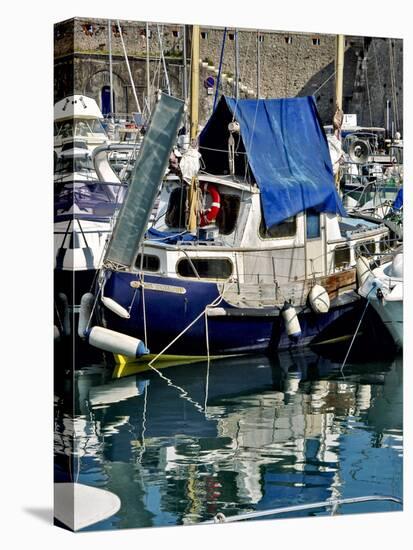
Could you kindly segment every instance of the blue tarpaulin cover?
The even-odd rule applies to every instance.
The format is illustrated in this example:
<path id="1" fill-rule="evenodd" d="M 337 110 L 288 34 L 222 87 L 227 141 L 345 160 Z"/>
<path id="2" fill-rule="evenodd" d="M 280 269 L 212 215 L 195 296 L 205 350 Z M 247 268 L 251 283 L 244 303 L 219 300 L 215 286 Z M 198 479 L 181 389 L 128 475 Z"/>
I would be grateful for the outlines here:
<path id="1" fill-rule="evenodd" d="M 395 209 L 401 209 L 403 206 L 403 188 L 400 188 L 397 195 L 395 200 L 393 206 Z"/>
<path id="2" fill-rule="evenodd" d="M 260 188 L 263 211 L 267 227 L 277 224 L 294 215 L 310 208 L 320 212 L 330 212 L 346 216 L 344 208 L 336 190 L 327 141 L 313 97 L 304 97 L 281 99 L 249 99 L 237 100 L 223 96 L 200 136 L 200 149 L 206 165 L 206 171 L 221 174 L 228 170 L 228 161 L 224 157 L 225 153 L 214 153 L 212 149 L 228 149 L 228 122 L 234 119 L 240 123 L 242 143 L 236 141 L 236 150 L 244 159 L 236 158 L 236 174 L 245 176 L 247 163 L 253 177 Z"/>

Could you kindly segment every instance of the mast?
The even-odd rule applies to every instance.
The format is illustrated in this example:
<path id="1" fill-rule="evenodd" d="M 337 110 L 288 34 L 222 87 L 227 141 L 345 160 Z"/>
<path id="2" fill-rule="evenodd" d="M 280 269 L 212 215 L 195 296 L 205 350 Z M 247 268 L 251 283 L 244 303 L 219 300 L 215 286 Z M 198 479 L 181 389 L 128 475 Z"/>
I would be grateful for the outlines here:
<path id="1" fill-rule="evenodd" d="M 192 61 L 191 65 L 192 69 L 191 78 L 191 109 L 190 114 L 191 118 L 190 123 L 190 136 L 191 140 L 195 140 L 198 132 L 199 88 L 199 58 L 200 54 L 199 37 L 199 25 L 194 25 L 192 32 Z"/>
<path id="2" fill-rule="evenodd" d="M 333 119 L 333 125 L 336 137 L 340 140 L 342 121 L 343 123 L 343 112 L 342 108 L 343 98 L 343 82 L 344 60 L 344 35 L 337 35 L 336 40 L 336 44 L 335 75 L 336 73 L 335 82 L 335 111 Z"/>
<path id="3" fill-rule="evenodd" d="M 260 40 L 260 34 L 258 30 L 257 31 L 257 83 L 256 96 L 258 100 L 260 96 Z"/>
<path id="4" fill-rule="evenodd" d="M 110 18 L 108 21 L 108 36 L 109 58 L 109 71 L 110 93 L 110 115 L 112 124 L 114 120 L 114 102 L 113 79 L 113 75 L 112 52 L 112 26 Z"/>
<path id="5" fill-rule="evenodd" d="M 239 52 L 238 35 L 238 31 L 239 30 L 235 29 L 235 45 L 234 43 L 235 51 L 235 96 L 238 101 L 239 98 Z"/>
<path id="6" fill-rule="evenodd" d="M 199 59 L 200 55 L 199 38 L 199 25 L 194 25 L 192 29 L 192 45 L 191 68 L 191 93 L 190 126 L 190 131 L 191 147 L 196 147 L 196 140 L 198 132 L 199 110 Z M 197 230 L 197 215 L 198 193 L 198 185 L 196 177 L 192 177 L 191 183 L 188 194 L 189 200 L 189 206 L 187 228 L 191 233 L 195 234 Z"/>
<path id="7" fill-rule="evenodd" d="M 183 91 L 184 101 L 187 102 L 188 98 L 188 93 L 187 70 L 187 40 L 186 25 L 183 25 Z M 185 111 L 184 120 L 185 134 L 187 130 L 187 119 L 188 117 L 186 109 Z"/>
<path id="8" fill-rule="evenodd" d="M 150 115 L 151 111 L 151 92 L 150 77 L 149 54 L 149 25 L 147 21 L 146 23 L 146 64 L 147 98 L 147 102 L 148 116 Z"/>
<path id="9" fill-rule="evenodd" d="M 336 40 L 336 70 L 335 103 L 336 108 L 342 110 L 343 92 L 343 82 L 344 60 L 344 35 L 337 35 Z"/>

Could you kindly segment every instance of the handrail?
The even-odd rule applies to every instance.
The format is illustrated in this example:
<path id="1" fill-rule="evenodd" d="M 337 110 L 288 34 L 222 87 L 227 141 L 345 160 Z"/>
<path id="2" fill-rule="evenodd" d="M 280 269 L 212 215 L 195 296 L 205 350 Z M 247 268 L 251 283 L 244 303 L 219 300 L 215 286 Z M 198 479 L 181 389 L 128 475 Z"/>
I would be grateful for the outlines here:
<path id="1" fill-rule="evenodd" d="M 332 507 L 332 516 L 339 505 L 375 501 L 386 501 L 393 502 L 400 505 L 403 505 L 403 500 L 398 497 L 393 496 L 371 495 L 372 496 L 367 496 L 339 499 L 332 499 L 320 502 L 290 506 L 260 511 L 251 512 L 227 517 L 221 512 L 215 515 L 213 519 L 202 522 L 204 524 L 229 523 L 251 519 L 253 519 L 275 515 L 294 512 L 326 507 L 324 508 Z"/>

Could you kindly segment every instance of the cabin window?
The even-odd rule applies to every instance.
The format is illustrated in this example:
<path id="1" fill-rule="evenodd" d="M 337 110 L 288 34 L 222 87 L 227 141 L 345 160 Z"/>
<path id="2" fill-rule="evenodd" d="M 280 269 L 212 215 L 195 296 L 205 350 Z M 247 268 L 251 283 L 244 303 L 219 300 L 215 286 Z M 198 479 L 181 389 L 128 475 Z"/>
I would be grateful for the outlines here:
<path id="1" fill-rule="evenodd" d="M 191 258 L 191 260 L 184 258 L 179 260 L 176 267 L 177 272 L 180 276 L 185 277 L 197 278 L 198 277 L 208 279 L 227 279 L 232 275 L 233 267 L 232 263 L 229 259 L 225 258 L 220 259 L 216 258 Z"/>
<path id="2" fill-rule="evenodd" d="M 361 252 L 366 252 L 370 254 L 375 254 L 376 250 L 376 245 L 374 240 L 370 240 L 372 241 L 367 241 L 360 243 L 360 248 Z"/>
<path id="3" fill-rule="evenodd" d="M 138 254 L 135 264 L 135 268 L 141 269 L 141 268 L 145 271 L 155 272 L 159 271 L 160 265 L 160 261 L 158 257 L 153 255 L 143 254 L 143 263 L 142 262 L 142 254 Z"/>
<path id="4" fill-rule="evenodd" d="M 312 44 L 315 45 L 320 45 L 320 38 L 316 37 L 315 37 L 313 38 L 312 39 Z"/>
<path id="5" fill-rule="evenodd" d="M 285 39 L 285 43 L 290 44 L 292 44 L 292 37 L 290 36 L 285 36 L 284 39 Z"/>
<path id="6" fill-rule="evenodd" d="M 234 231 L 238 217 L 240 208 L 240 197 L 236 195 L 225 194 L 221 194 L 220 199 L 221 207 L 216 219 L 216 225 L 218 226 L 220 234 L 227 235 L 231 234 Z"/>
<path id="7" fill-rule="evenodd" d="M 307 226 L 307 239 L 313 239 L 320 238 L 321 233 L 320 224 L 320 213 L 312 209 L 308 209 L 306 214 Z"/>
<path id="8" fill-rule="evenodd" d="M 296 216 L 291 217 L 286 219 L 282 222 L 278 224 L 273 225 L 269 228 L 266 227 L 264 219 L 262 218 L 259 231 L 261 238 L 279 238 L 294 237 L 296 234 L 297 225 L 296 227 Z"/>
<path id="9" fill-rule="evenodd" d="M 165 222 L 168 227 L 175 228 L 182 228 L 186 226 L 186 205 L 187 191 L 185 187 L 181 186 L 174 189 L 171 193 L 165 218 Z"/>
<path id="10" fill-rule="evenodd" d="M 390 239 L 389 235 L 384 235 L 380 240 L 379 246 L 380 252 L 385 252 L 389 251 L 390 247 Z"/>
<path id="11" fill-rule="evenodd" d="M 336 269 L 339 268 L 343 268 L 347 267 L 350 263 L 350 249 L 348 245 L 344 246 L 342 246 L 334 248 L 334 264 Z"/>

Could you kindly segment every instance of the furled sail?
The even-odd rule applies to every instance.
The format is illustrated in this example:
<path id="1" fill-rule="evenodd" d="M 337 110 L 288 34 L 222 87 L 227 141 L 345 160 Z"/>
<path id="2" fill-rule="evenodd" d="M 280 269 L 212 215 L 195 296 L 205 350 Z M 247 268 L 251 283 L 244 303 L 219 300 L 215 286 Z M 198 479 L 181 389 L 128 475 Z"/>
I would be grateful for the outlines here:
<path id="1" fill-rule="evenodd" d="M 177 133 L 181 123 L 184 107 L 184 102 L 163 93 L 156 106 L 149 127 L 144 139 L 132 176 L 127 196 L 120 211 L 105 257 L 105 262 L 112 262 L 125 266 L 132 266 L 138 253 L 140 243 L 147 228 L 147 224 L 158 189 L 167 167 L 169 156 L 175 142 Z"/>

